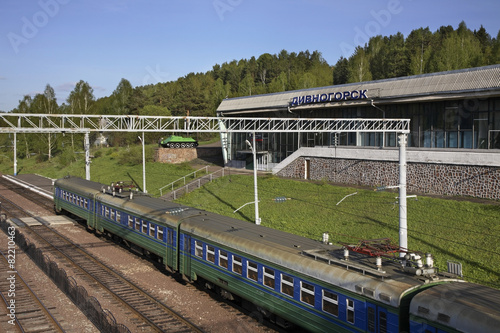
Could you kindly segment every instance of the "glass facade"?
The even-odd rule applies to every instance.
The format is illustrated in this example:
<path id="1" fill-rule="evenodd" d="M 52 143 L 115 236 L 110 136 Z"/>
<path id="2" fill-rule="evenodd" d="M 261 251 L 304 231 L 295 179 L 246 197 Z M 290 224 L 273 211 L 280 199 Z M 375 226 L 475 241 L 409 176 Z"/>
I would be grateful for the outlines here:
<path id="1" fill-rule="evenodd" d="M 294 118 L 369 118 L 410 119 L 411 132 L 408 137 L 408 146 L 417 148 L 440 149 L 500 149 L 500 98 L 476 99 L 475 97 L 457 100 L 410 103 L 397 103 L 373 106 L 364 106 L 325 108 L 304 111 L 292 110 L 294 114 L 287 114 Z M 328 146 L 361 146 L 384 147 L 397 147 L 397 135 L 393 133 L 274 133 L 256 133 L 256 144 L 259 169 L 268 169 L 283 160 L 301 147 Z M 244 161 L 246 168 L 253 168 L 252 154 L 246 144 L 246 140 L 252 141 L 251 134 L 235 133 L 229 139 L 229 160 Z M 260 117 L 277 117 L 277 113 L 270 112 L 250 115 Z M 284 113 L 279 113 L 282 118 Z"/>

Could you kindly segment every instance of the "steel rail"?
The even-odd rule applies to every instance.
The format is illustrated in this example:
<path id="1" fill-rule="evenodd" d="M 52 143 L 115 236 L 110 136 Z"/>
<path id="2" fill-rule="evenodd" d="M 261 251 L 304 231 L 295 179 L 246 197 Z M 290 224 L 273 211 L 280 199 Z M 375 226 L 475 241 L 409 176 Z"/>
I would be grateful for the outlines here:
<path id="1" fill-rule="evenodd" d="M 5 283 L 10 284 L 7 277 L 14 276 L 15 292 L 15 298 L 20 300 L 15 303 L 15 320 L 22 332 L 28 332 L 37 331 L 43 327 L 43 331 L 49 331 L 47 325 L 50 327 L 52 332 L 65 332 L 65 331 L 36 294 L 17 271 L 10 266 L 9 262 L 4 253 L 0 249 L 0 293 L 5 302 L 9 302 L 2 291 L 6 288 Z"/>
<path id="2" fill-rule="evenodd" d="M 102 263 L 101 261 L 57 231 L 45 225 L 39 225 L 35 226 L 28 226 L 34 236 L 39 238 L 45 243 L 55 250 L 68 260 L 78 269 L 93 280 L 97 282 L 100 286 L 144 321 L 156 330 L 162 332 L 170 327 L 164 325 L 168 314 L 174 320 L 189 328 L 189 332 L 204 332 L 200 328 L 177 312 L 161 302 L 122 275 L 118 272 Z M 135 300 L 140 299 L 142 304 L 148 303 L 145 307 L 157 307 L 154 310 L 163 312 L 159 319 L 157 314 L 147 313 L 143 310 L 139 309 L 139 304 L 131 304 L 131 301 L 126 300 L 124 296 L 117 294 L 123 292 L 124 288 L 130 288 L 136 295 L 132 298 Z M 60 241 L 64 242 L 64 244 L 54 244 L 54 240 L 48 239 L 47 231 L 51 236 L 55 236 Z M 173 331 L 179 331 L 179 327 L 175 327 Z M 104 280 L 113 278 L 116 280 Z M 117 288 L 114 291 L 113 285 Z M 170 319 L 167 325 L 171 323 Z"/>

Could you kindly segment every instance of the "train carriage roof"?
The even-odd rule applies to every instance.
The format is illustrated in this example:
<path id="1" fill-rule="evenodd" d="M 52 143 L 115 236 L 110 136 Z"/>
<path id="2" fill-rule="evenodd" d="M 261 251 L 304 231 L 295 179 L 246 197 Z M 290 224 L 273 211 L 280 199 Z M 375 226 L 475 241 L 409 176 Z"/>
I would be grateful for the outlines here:
<path id="1" fill-rule="evenodd" d="M 428 289 L 416 295 L 413 299 L 410 308 L 410 314 L 434 322 L 451 327 L 463 332 L 494 332 L 499 330 L 500 326 L 500 316 L 498 310 L 500 307 L 500 290 L 489 288 L 485 286 L 469 283 L 464 283 L 456 282 L 441 285 Z"/>
<path id="2" fill-rule="evenodd" d="M 397 307 L 405 294 L 430 282 L 401 272 L 400 265 L 396 265 L 385 262 L 382 272 L 375 269 L 374 258 L 363 257 L 353 255 L 349 262 L 342 260 L 343 252 L 339 246 L 329 245 L 307 238 L 228 217 L 218 215 L 213 213 L 204 212 L 190 217 L 186 215 L 182 216 L 181 230 L 191 233 L 212 244 L 226 247 L 265 261 L 314 278 L 327 284 L 331 284 L 353 292 Z M 325 258 L 329 258 L 330 262 L 326 262 Z"/>

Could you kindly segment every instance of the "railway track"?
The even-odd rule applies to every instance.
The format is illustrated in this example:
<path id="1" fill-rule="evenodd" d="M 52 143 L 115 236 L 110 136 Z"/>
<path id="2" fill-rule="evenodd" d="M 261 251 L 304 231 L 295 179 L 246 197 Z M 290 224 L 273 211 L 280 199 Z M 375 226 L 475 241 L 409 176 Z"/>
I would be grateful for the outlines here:
<path id="1" fill-rule="evenodd" d="M 97 285 L 104 289 L 106 294 L 111 294 L 117 303 L 131 312 L 143 323 L 137 326 L 149 326 L 151 331 L 168 332 L 203 332 L 202 330 L 167 306 L 150 295 L 118 273 L 103 264 L 97 259 L 62 235 L 45 225 L 27 226 L 22 228 L 32 238 L 38 239 L 49 247 L 55 255 L 68 262 L 89 279 L 90 283 Z M 13 184 L 0 176 L 0 185 L 9 190 L 15 192 L 45 208 L 53 210 L 53 202 L 21 186 Z M 35 217 L 14 202 L 0 195 L 1 211 L 12 219 L 19 219 L 25 217 Z"/>
<path id="2" fill-rule="evenodd" d="M 33 191 L 29 189 L 32 185 L 19 179 L 15 179 L 16 183 L 14 183 L 8 180 L 4 177 L 0 177 L 0 185 L 6 189 L 10 191 L 14 192 L 24 197 L 49 211 L 53 211 L 53 200 L 47 197 Z M 19 185 L 24 183 L 24 186 Z M 6 176 L 9 178 L 14 178 L 12 177 Z"/>
<path id="3" fill-rule="evenodd" d="M 2 251 L 0 251 L 0 294 L 7 311 L 7 320 L 9 325 L 12 325 L 12 329 L 15 329 L 20 332 L 64 332 L 64 330 L 43 303 L 16 270 L 11 261 L 16 257 L 11 250 L 8 250 L 8 259 Z"/>
<path id="4" fill-rule="evenodd" d="M 123 307 L 125 307 L 133 313 L 146 325 L 150 326 L 153 331 L 168 332 L 203 332 L 202 330 L 185 318 L 141 289 L 140 287 L 129 281 L 123 276 L 105 265 L 82 248 L 80 248 L 55 230 L 44 225 L 38 225 L 29 227 L 30 238 L 36 238 L 50 247 L 52 253 L 63 257 L 94 282 L 95 282 L 108 293 Z"/>

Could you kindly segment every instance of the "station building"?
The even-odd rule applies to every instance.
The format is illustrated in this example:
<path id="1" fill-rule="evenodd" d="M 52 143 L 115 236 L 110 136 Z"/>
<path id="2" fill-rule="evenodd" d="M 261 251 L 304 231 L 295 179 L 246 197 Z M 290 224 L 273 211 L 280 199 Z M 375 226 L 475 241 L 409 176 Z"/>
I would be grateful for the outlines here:
<path id="1" fill-rule="evenodd" d="M 331 118 L 365 118 L 410 119 L 411 132 L 408 136 L 407 163 L 407 184 L 409 192 L 445 195 L 468 196 L 493 199 L 500 199 L 500 64 L 483 67 L 381 80 L 347 84 L 261 95 L 226 99 L 217 108 L 217 117 Z M 256 148 L 258 159 L 258 169 L 270 171 L 279 176 L 316 180 L 325 180 L 336 183 L 367 186 L 398 185 L 398 141 L 396 133 L 256 133 Z M 245 142 L 252 134 L 234 133 L 227 138 L 225 153 L 226 165 L 234 167 L 253 168 L 253 154 Z"/>

